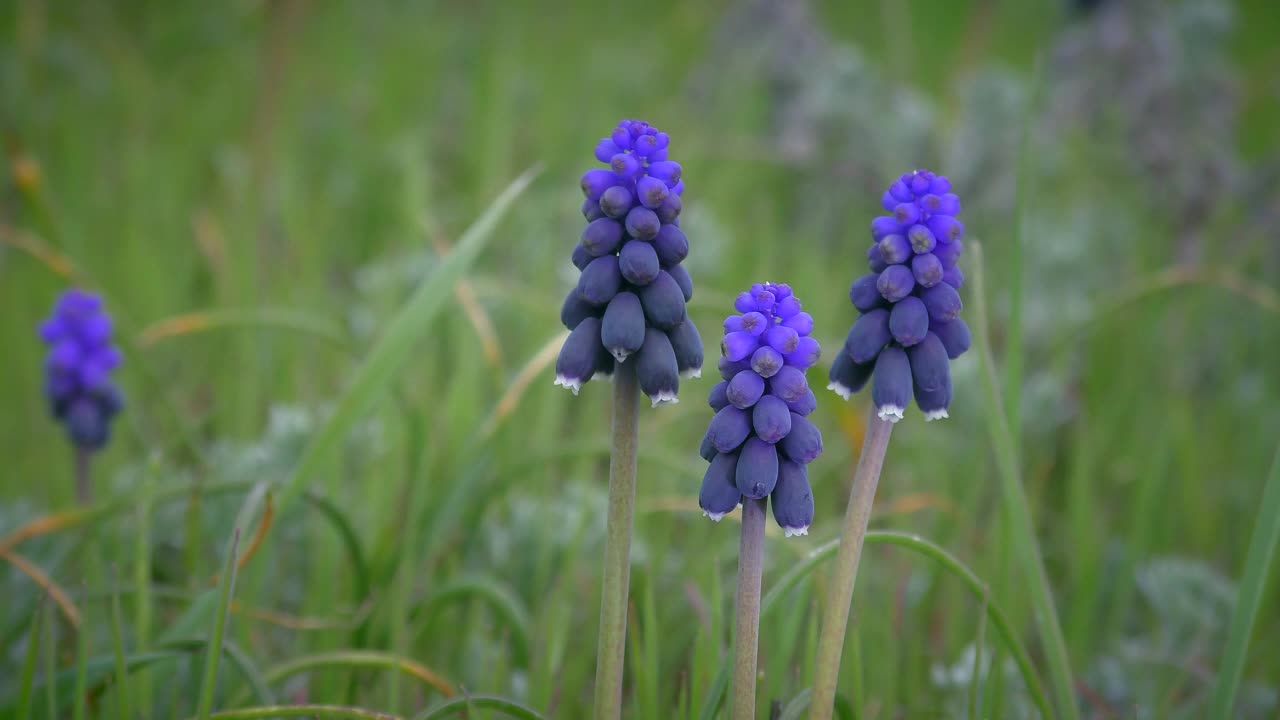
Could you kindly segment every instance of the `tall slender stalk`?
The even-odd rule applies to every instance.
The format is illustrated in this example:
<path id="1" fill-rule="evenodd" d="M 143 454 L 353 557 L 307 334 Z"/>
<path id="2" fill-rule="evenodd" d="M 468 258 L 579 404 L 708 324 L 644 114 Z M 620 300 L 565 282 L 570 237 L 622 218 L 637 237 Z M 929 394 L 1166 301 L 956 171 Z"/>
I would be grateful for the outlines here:
<path id="1" fill-rule="evenodd" d="M 620 718 L 621 713 L 629 587 L 630 557 L 637 465 L 639 392 L 634 359 L 629 363 L 619 363 L 615 372 L 609 494 L 595 692 L 595 719 Z"/>
<path id="2" fill-rule="evenodd" d="M 841 537 L 841 542 L 823 616 L 816 666 L 816 672 L 810 716 L 813 720 L 828 720 L 832 717 L 842 651 L 844 646 L 852 596 L 871 511 L 893 425 L 879 418 L 872 407 L 862 451 L 855 472 Z"/>
<path id="3" fill-rule="evenodd" d="M 734 676 L 732 714 L 733 720 L 755 720 L 755 711 L 758 644 L 767 498 L 744 501 L 737 585 Z"/>
<path id="4" fill-rule="evenodd" d="M 77 447 L 75 453 L 76 471 L 76 492 L 78 501 L 83 507 L 92 503 L 92 491 L 90 469 L 91 451 L 81 447 Z"/>

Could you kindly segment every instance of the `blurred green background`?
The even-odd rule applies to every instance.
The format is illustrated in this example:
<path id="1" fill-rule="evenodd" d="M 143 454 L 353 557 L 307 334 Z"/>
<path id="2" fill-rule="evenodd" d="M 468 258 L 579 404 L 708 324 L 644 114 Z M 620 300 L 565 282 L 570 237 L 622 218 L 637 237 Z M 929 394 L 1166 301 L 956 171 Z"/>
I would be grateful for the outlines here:
<path id="1" fill-rule="evenodd" d="M 225 666 L 215 708 L 249 704 L 255 676 L 277 700 L 360 704 L 409 715 L 460 689 L 511 697 L 553 717 L 586 718 L 590 705 L 607 466 L 608 385 L 592 382 L 577 399 L 551 385 L 560 302 L 576 276 L 567 258 L 583 225 L 577 184 L 596 142 L 623 117 L 643 118 L 669 132 L 687 184 L 684 221 L 697 291 L 690 308 L 712 357 L 732 296 L 761 279 L 792 283 L 812 314 L 829 359 L 855 317 L 845 291 L 865 267 L 866 229 L 890 180 L 918 166 L 948 174 L 965 203 L 965 226 L 982 246 L 994 356 L 1086 717 L 1204 718 L 1262 488 L 1280 433 L 1280 150 L 1280 6 L 1266 0 L 1064 1 L 623 2 L 8 2 L 0 6 L 0 348 L 1 535 L 73 506 L 72 455 L 44 406 L 37 325 L 72 283 L 104 293 L 127 358 L 120 379 L 130 402 L 112 446 L 94 461 L 100 511 L 17 544 L 0 571 L 0 668 L 23 665 L 41 592 L 26 561 L 66 594 L 38 678 L 62 670 L 55 697 L 67 694 L 77 657 L 90 656 L 91 715 L 115 718 L 122 687 L 111 681 L 113 647 L 134 656 L 204 632 L 201 604 L 237 527 L 255 550 L 240 572 L 229 634 L 245 675 Z M 636 718 L 697 717 L 730 643 L 737 536 L 732 522 L 711 525 L 696 510 L 711 372 L 683 384 L 680 405 L 643 411 L 626 715 Z M 966 718 L 971 688 L 980 688 L 982 717 L 1034 717 L 1009 656 L 981 625 L 982 603 L 925 559 L 891 547 L 869 547 L 856 593 L 841 690 L 872 718 Z M 872 527 L 916 532 L 949 549 L 987 582 L 1039 664 L 1040 647 L 1005 525 L 988 427 L 1003 410 L 984 403 L 976 351 L 958 361 L 951 420 L 925 425 L 914 410 L 894 435 Z M 397 309 L 516 175 L 537 164 L 543 170 L 510 207 L 465 280 L 445 294 L 424 338 L 347 440 L 305 483 L 310 495 L 273 517 L 263 489 L 284 481 Z M 769 540 L 765 589 L 808 551 L 836 536 L 869 400 L 818 394 L 827 453 L 810 469 L 819 516 L 808 538 Z M 823 569 L 789 592 L 761 630 L 761 705 L 791 700 L 811 679 Z M 1280 706 L 1280 602 L 1272 573 L 1236 709 L 1242 718 L 1274 718 Z M 196 652 L 134 672 L 127 692 L 136 718 L 189 716 L 203 664 Z M 0 672 L 0 716 L 18 693 L 18 673 Z M 393 660 L 359 669 L 357 650 Z M 962 291 L 973 326 L 973 282 Z"/>

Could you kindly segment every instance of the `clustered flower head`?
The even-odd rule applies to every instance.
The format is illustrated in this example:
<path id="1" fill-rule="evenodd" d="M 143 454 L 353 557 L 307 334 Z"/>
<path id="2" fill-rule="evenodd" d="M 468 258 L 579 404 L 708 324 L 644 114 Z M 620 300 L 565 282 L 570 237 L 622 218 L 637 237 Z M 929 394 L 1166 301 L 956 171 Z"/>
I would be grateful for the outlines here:
<path id="1" fill-rule="evenodd" d="M 962 305 L 958 290 L 963 284 L 963 275 L 958 265 L 965 228 L 957 218 L 962 208 L 946 177 L 919 169 L 896 180 L 883 196 L 882 205 L 891 214 L 877 218 L 870 224 L 874 241 L 867 254 L 871 273 L 853 282 L 849 298 L 860 313 L 831 369 L 829 388 L 846 399 L 872 380 L 872 396 L 879 418 L 892 422 L 900 420 L 913 397 L 928 421 L 947 417 L 953 393 L 948 363 L 969 349 L 971 338 L 967 325 L 959 317 Z"/>
<path id="2" fill-rule="evenodd" d="M 577 286 L 566 296 L 561 313 L 562 322 L 571 332 L 557 359 L 555 383 L 576 392 L 596 374 L 611 375 L 615 366 L 634 355 L 639 385 L 654 405 L 677 402 L 679 377 L 699 377 L 704 356 L 700 336 L 685 308 L 693 293 L 692 279 L 681 263 L 689 254 L 689 242 L 679 226 L 683 186 L 680 164 L 668 159 L 669 136 L 642 121 L 625 120 L 595 147 L 595 157 L 609 169 L 591 169 L 582 178 L 581 187 L 585 196 L 582 211 L 588 223 L 571 258 L 581 273 Z"/>
<path id="3" fill-rule="evenodd" d="M 755 284 L 749 293 L 742 293 L 734 303 L 738 313 L 725 319 L 720 372 L 723 380 L 711 390 L 709 404 L 716 413 L 702 444 L 701 456 L 710 463 L 702 484 L 699 501 L 704 514 L 716 522 L 738 506 L 743 498 L 758 499 L 771 495 L 774 517 L 786 536 L 806 534 L 815 513 L 806 467 L 823 452 L 821 432 L 806 418 L 816 407 L 816 399 L 807 382 L 804 372 L 819 361 L 820 345 L 810 336 L 814 323 L 788 285 Z"/>
<path id="4" fill-rule="evenodd" d="M 81 449 L 98 450 L 106 445 L 110 437 L 110 421 L 123 407 L 123 396 L 111 380 L 111 372 L 121 364 L 121 352 L 111 343 L 112 321 L 105 311 L 101 297 L 72 288 L 60 297 L 51 316 L 40 326 L 40 337 L 50 347 L 46 362 L 46 392 L 53 416 L 64 426 L 72 443 Z"/>

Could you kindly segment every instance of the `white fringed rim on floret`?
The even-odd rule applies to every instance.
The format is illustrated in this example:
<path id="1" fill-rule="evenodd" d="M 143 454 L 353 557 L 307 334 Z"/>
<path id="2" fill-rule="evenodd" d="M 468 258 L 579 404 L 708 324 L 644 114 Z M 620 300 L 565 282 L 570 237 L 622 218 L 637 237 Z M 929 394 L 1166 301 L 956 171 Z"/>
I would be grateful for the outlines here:
<path id="1" fill-rule="evenodd" d="M 842 398 L 842 399 L 847 401 L 852 394 L 852 390 L 838 381 L 833 381 L 827 385 L 827 389 L 832 391 Z"/>
<path id="2" fill-rule="evenodd" d="M 691 368 L 687 369 L 680 374 L 680 379 L 700 379 L 702 370 L 699 366 L 698 368 Z"/>
<path id="3" fill-rule="evenodd" d="M 580 378 L 570 378 L 566 376 L 558 374 L 555 379 L 554 385 L 564 387 L 572 392 L 576 397 L 583 384 Z"/>
<path id="4" fill-rule="evenodd" d="M 948 410 L 945 408 L 941 408 L 943 409 L 931 410 L 924 413 L 925 421 L 930 422 L 936 420 L 945 419 L 949 418 Z"/>
<path id="5" fill-rule="evenodd" d="M 905 408 L 894 405 L 884 405 L 877 408 L 877 416 L 882 420 L 892 423 L 896 423 L 903 419 Z"/>
<path id="6" fill-rule="evenodd" d="M 703 516 L 709 518 L 711 521 L 719 523 L 728 513 L 714 513 L 704 510 L 703 511 Z"/>
<path id="7" fill-rule="evenodd" d="M 679 401 L 675 391 L 660 391 L 656 396 L 651 398 L 652 403 L 651 407 L 655 408 L 661 405 L 674 404 L 678 404 Z"/>
<path id="8" fill-rule="evenodd" d="M 808 535 L 809 526 L 800 527 L 783 527 L 784 537 L 804 536 Z"/>

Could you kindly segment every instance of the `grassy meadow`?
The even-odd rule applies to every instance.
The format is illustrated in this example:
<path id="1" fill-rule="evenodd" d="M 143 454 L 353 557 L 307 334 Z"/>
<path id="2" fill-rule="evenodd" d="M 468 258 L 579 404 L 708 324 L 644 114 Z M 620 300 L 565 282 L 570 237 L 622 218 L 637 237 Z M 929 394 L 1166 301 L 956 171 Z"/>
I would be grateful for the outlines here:
<path id="1" fill-rule="evenodd" d="M 1275 718 L 1280 711 L 1280 571 L 1258 584 L 1245 571 L 1276 564 L 1254 527 L 1280 510 L 1280 489 L 1263 498 L 1280 442 L 1280 163 L 1279 7 L 1268 1 L 716 0 L 709 2 L 72 2 L 16 0 L 0 4 L 0 400 L 0 718 L 187 718 L 279 703 L 362 707 L 399 717 L 590 717 L 609 458 L 610 385 L 593 381 L 576 398 L 553 385 L 561 301 L 577 277 L 568 257 L 583 227 L 578 183 L 596 142 L 622 118 L 642 118 L 667 131 L 686 180 L 683 220 L 696 292 L 688 308 L 707 345 L 707 372 L 682 384 L 679 405 L 642 410 L 624 716 L 639 719 L 727 717 L 723 669 L 730 660 L 738 537 L 736 515 L 713 525 L 697 509 L 720 325 L 738 292 L 764 280 L 790 283 L 815 318 L 825 357 L 812 374 L 826 453 L 809 468 L 818 514 L 809 536 L 785 539 L 770 520 L 760 638 L 760 716 L 799 717 L 812 676 L 828 568 L 866 425 L 868 392 L 844 401 L 820 388 L 856 314 L 848 301 L 886 185 L 917 166 L 947 174 L 965 204 L 964 301 L 976 348 L 955 362 L 950 420 L 926 424 L 913 407 L 890 445 L 846 638 L 838 708 L 845 718 L 1037 718 L 1036 684 L 1049 687 L 1043 630 L 1017 558 L 1016 521 L 1033 522 L 1069 656 L 1081 718 L 1204 719 L 1224 667 L 1242 662 L 1231 718 Z M 128 400 L 111 444 L 93 460 L 93 504 L 76 505 L 73 450 L 47 411 L 38 325 L 72 285 L 103 294 L 126 358 L 117 378 Z M 1227 642 L 1246 594 L 1259 604 L 1247 647 Z M 1015 662 L 1002 628 L 1028 650 L 1033 674 Z M 1009 500 L 1015 485 L 1026 491 L 1030 515 Z"/>

